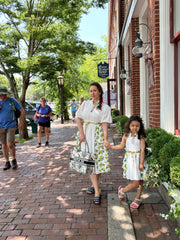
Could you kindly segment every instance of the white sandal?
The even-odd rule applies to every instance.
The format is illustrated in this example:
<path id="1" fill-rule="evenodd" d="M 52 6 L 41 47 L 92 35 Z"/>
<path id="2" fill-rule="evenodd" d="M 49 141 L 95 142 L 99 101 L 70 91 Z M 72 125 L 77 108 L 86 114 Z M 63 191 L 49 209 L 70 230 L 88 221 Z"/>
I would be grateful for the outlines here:
<path id="1" fill-rule="evenodd" d="M 120 200 L 124 200 L 124 194 L 126 194 L 122 192 L 123 187 L 121 186 L 119 186 L 118 191 L 118 196 Z"/>
<path id="2" fill-rule="evenodd" d="M 130 205 L 130 207 L 134 209 L 138 209 L 140 206 L 142 202 L 142 200 L 140 199 L 135 198 L 135 199 Z M 136 201 L 140 202 L 138 203 L 134 202 Z"/>

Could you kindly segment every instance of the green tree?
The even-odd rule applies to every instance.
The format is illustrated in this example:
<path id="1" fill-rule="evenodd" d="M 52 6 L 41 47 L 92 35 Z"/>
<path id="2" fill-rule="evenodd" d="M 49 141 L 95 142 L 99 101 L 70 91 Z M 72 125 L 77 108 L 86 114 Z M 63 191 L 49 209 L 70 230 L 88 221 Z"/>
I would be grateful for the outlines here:
<path id="1" fill-rule="evenodd" d="M 80 74 L 79 78 L 81 79 L 79 86 L 79 94 L 84 97 L 87 98 L 89 97 L 89 84 L 93 82 L 97 82 L 101 83 L 103 82 L 107 82 L 107 78 L 103 79 L 98 77 L 98 67 L 97 69 L 98 64 L 102 61 L 102 62 L 106 61 L 107 62 L 108 55 L 107 48 L 107 38 L 106 36 L 102 36 L 103 40 L 104 38 L 105 45 L 104 47 L 98 46 L 96 46 L 96 51 L 93 55 L 91 54 L 86 54 L 85 59 L 81 65 L 80 64 L 79 70 Z"/>
<path id="2" fill-rule="evenodd" d="M 2 75 L 0 75 L 0 86 L 4 86 L 8 88 L 9 88 L 9 83 L 6 77 Z"/>
<path id="3" fill-rule="evenodd" d="M 0 74 L 7 77 L 11 91 L 16 99 L 20 101 L 23 106 L 25 105 L 26 92 L 30 84 L 38 77 L 44 80 L 51 81 L 57 77 L 57 71 L 67 70 L 68 61 L 82 54 L 93 52 L 94 48 L 93 44 L 80 41 L 77 34 L 78 27 L 78 23 L 82 14 L 87 12 L 88 8 L 95 6 L 102 7 L 107 1 L 101 0 L 97 1 L 81 0 L 71 0 L 67 1 L 61 0 L 0 0 L 0 17 L 1 21 L 0 26 Z M 18 92 L 16 74 L 18 74 L 21 81 L 21 90 L 20 95 Z M 26 138 L 28 137 L 26 125 L 21 137 Z"/>

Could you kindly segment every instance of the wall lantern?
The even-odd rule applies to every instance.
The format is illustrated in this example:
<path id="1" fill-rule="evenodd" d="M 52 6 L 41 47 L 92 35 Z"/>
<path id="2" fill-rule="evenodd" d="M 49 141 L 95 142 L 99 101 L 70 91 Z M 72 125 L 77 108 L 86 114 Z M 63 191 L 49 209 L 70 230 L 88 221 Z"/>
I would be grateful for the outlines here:
<path id="1" fill-rule="evenodd" d="M 130 78 L 131 76 L 131 71 L 125 71 L 127 70 L 123 67 L 125 66 L 122 66 L 120 76 L 121 81 L 122 80 L 126 80 Z M 127 74 L 128 73 L 130 74 Z"/>
<path id="2" fill-rule="evenodd" d="M 151 31 L 147 24 L 142 23 L 138 24 L 141 25 L 146 26 L 150 33 L 150 42 L 148 42 L 144 43 L 140 37 L 140 33 L 135 30 L 137 35 L 137 39 L 135 41 L 135 46 L 132 50 L 132 54 L 137 58 L 140 58 L 147 52 L 148 48 L 151 54 L 153 50 L 152 40 L 151 33 Z"/>
<path id="3" fill-rule="evenodd" d="M 125 66 L 122 66 L 120 76 L 121 81 L 122 80 L 126 80 L 127 76 L 126 71 L 124 67 Z"/>

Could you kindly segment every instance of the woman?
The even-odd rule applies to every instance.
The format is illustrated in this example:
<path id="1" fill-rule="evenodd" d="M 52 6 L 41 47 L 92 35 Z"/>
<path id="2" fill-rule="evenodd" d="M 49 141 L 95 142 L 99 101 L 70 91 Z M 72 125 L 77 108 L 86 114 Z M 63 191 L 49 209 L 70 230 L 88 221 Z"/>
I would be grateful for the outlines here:
<path id="1" fill-rule="evenodd" d="M 46 99 L 42 97 L 43 98 L 40 98 L 41 105 L 36 108 L 36 114 L 38 117 L 38 126 L 39 124 L 38 131 L 38 140 L 39 142 L 37 148 L 41 147 L 41 133 L 43 128 L 45 129 L 46 141 L 45 146 L 48 146 L 49 144 L 49 134 L 50 122 L 50 118 L 52 115 L 52 108 L 51 110 L 50 106 L 46 105 Z"/>
<path id="2" fill-rule="evenodd" d="M 108 149 L 110 146 L 108 139 L 108 123 L 112 122 L 111 114 L 111 110 L 109 106 L 103 103 L 102 102 L 103 92 L 102 88 L 100 84 L 95 82 L 90 85 L 90 95 L 93 100 L 84 101 L 77 112 L 77 124 L 80 134 L 81 150 L 85 152 L 85 140 L 87 143 L 89 148 L 89 152 L 94 154 L 96 158 L 94 170 L 94 174 L 90 175 L 92 186 L 87 189 L 87 194 L 95 194 L 95 197 L 93 198 L 93 202 L 95 205 L 99 205 L 101 201 L 101 190 L 99 186 L 99 180 L 101 173 L 110 172 L 108 153 Z"/>

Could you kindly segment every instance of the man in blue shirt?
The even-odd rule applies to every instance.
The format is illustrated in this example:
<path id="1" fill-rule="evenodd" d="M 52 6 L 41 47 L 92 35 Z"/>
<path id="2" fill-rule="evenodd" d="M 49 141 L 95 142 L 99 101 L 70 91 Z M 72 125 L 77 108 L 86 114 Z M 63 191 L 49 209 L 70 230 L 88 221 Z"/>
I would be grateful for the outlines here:
<path id="1" fill-rule="evenodd" d="M 13 106 L 21 112 L 20 120 L 18 126 L 19 130 L 23 129 L 24 120 L 25 116 L 25 112 L 21 105 L 19 104 L 17 100 L 13 98 L 7 97 L 8 92 L 6 87 L 1 87 L 0 85 L 0 141 L 2 145 L 2 149 L 4 158 L 5 158 L 6 162 L 4 167 L 3 170 L 8 170 L 11 166 L 11 164 L 9 160 L 9 151 L 12 156 L 12 168 L 15 169 L 17 168 L 16 154 L 15 145 L 14 147 L 15 136 L 15 132 L 17 127 L 16 124 L 17 124 L 16 119 L 15 112 Z"/>

